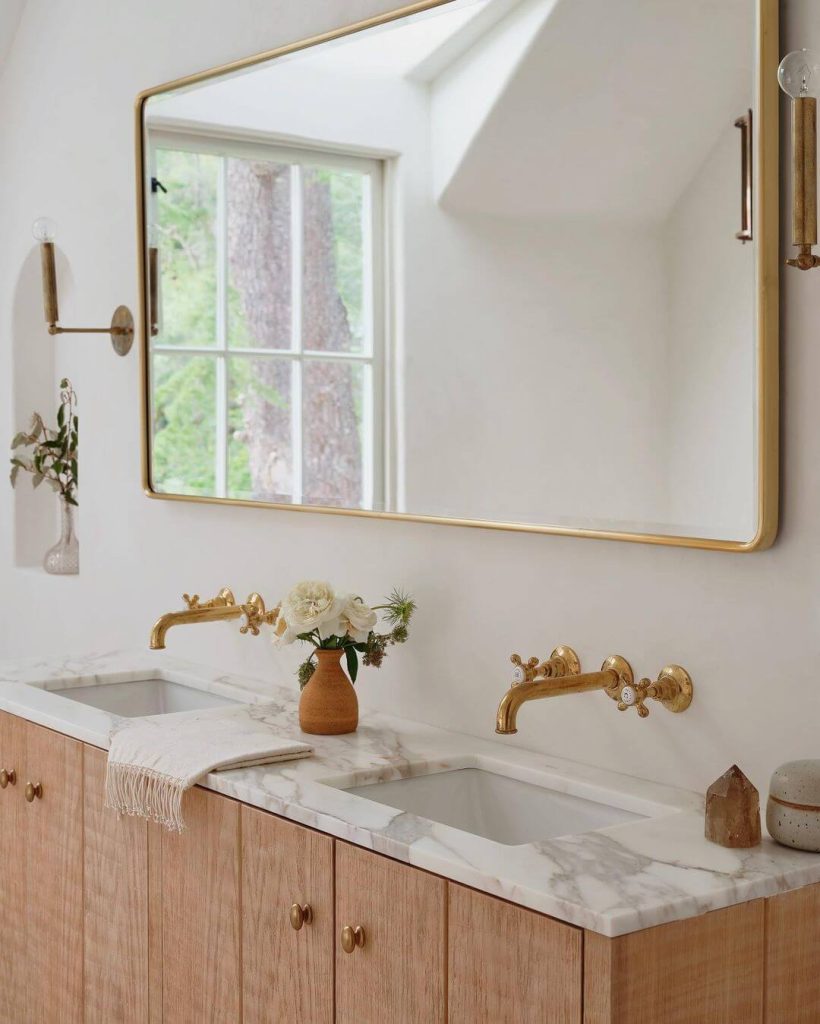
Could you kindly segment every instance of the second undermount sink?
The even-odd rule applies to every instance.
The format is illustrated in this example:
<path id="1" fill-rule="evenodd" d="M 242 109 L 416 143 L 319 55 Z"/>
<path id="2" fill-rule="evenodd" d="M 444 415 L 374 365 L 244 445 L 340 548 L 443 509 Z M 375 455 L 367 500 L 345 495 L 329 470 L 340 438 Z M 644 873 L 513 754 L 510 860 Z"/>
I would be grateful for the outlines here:
<path id="1" fill-rule="evenodd" d="M 240 702 L 221 695 L 196 689 L 183 684 L 157 677 L 126 682 L 105 683 L 97 685 L 54 689 L 50 691 L 72 700 L 123 717 L 141 717 L 214 708 L 235 705 Z"/>
<path id="2" fill-rule="evenodd" d="M 669 808 L 644 801 L 617 801 L 631 804 L 644 812 L 572 793 L 512 777 L 497 768 L 467 766 L 454 769 L 349 787 L 341 785 L 347 792 L 411 814 L 507 845 L 520 845 L 547 839 L 580 834 L 669 812 Z"/>

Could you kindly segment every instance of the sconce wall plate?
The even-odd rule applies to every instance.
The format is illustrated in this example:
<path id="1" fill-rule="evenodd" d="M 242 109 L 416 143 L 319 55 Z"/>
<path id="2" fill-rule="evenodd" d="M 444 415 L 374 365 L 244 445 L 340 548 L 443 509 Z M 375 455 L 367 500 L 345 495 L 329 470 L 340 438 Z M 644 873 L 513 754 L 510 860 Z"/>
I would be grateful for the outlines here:
<path id="1" fill-rule="evenodd" d="M 798 255 L 785 261 L 788 265 L 805 271 L 820 266 L 820 257 L 811 251 L 817 242 L 817 141 L 816 137 L 817 97 L 820 86 L 820 61 L 811 51 L 804 49 L 787 54 L 779 64 L 778 79 L 781 89 L 792 99 L 792 243 L 798 250 Z"/>

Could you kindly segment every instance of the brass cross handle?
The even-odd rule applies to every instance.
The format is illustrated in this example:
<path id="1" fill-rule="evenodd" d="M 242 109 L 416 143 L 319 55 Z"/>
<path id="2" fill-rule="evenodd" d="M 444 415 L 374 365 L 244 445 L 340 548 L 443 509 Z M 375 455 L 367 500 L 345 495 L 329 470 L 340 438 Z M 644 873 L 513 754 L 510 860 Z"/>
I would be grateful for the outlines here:
<path id="1" fill-rule="evenodd" d="M 244 635 L 249 633 L 254 636 L 259 636 L 261 625 L 273 625 L 277 618 L 281 606 L 277 605 L 273 610 L 267 612 L 264 600 L 259 593 L 254 592 L 248 598 L 247 603 L 241 606 L 246 620 L 244 625 L 240 627 L 240 633 Z"/>
<path id="2" fill-rule="evenodd" d="M 580 673 L 580 661 L 574 650 L 566 645 L 559 645 L 552 653 L 549 659 L 542 662 L 537 657 L 531 657 L 525 663 L 518 654 L 511 654 L 510 661 L 514 665 L 513 684 L 532 682 L 537 679 L 554 678 L 559 678 Z"/>
<path id="3" fill-rule="evenodd" d="M 0 789 L 6 789 L 8 785 L 16 785 L 16 771 L 13 769 L 4 769 L 0 770 Z"/>
<path id="4" fill-rule="evenodd" d="M 32 803 L 36 799 L 42 798 L 43 791 L 42 784 L 38 782 L 35 784 L 29 781 L 25 788 L 25 798 L 27 802 Z"/>
<path id="5" fill-rule="evenodd" d="M 347 925 L 342 928 L 341 935 L 341 941 L 342 949 L 347 953 L 353 953 L 357 947 L 362 948 L 365 944 L 365 933 L 362 926 L 354 926 Z"/>
<path id="6" fill-rule="evenodd" d="M 198 594 L 190 595 L 186 593 L 182 595 L 183 600 L 189 610 L 200 610 L 219 607 L 227 607 L 236 604 L 232 591 L 228 588 L 223 588 L 216 597 L 203 602 Z"/>
<path id="7" fill-rule="evenodd" d="M 298 903 L 293 903 L 290 909 L 289 917 L 292 928 L 297 931 L 301 929 L 304 925 L 310 925 L 313 920 L 313 914 L 311 906 L 308 904 L 301 905 Z"/>
<path id="8" fill-rule="evenodd" d="M 661 703 L 667 710 L 677 713 L 684 711 L 690 706 L 693 695 L 693 686 L 691 678 L 684 668 L 676 665 L 668 665 L 661 672 L 655 682 L 645 678 L 636 683 L 624 685 L 621 689 L 617 706 L 619 710 L 624 711 L 631 707 L 635 707 L 640 718 L 647 718 L 650 710 L 645 703 L 647 699 L 653 699 Z"/>

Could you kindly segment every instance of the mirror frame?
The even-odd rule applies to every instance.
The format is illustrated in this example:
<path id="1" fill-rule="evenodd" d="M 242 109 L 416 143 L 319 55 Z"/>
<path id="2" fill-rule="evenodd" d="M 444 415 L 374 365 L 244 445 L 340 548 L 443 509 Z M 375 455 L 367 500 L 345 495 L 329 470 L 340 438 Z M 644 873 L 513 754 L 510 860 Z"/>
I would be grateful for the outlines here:
<path id="1" fill-rule="evenodd" d="M 763 550 L 771 546 L 777 534 L 779 513 L 779 94 L 776 73 L 779 60 L 779 0 L 757 0 L 756 140 L 753 158 L 756 182 L 753 217 L 757 235 L 756 294 L 757 428 L 757 527 L 754 536 L 747 541 L 486 521 L 404 513 L 265 502 L 252 500 L 159 493 L 152 486 L 150 442 L 150 335 L 148 310 L 147 231 L 144 189 L 145 160 L 143 123 L 145 103 L 152 97 L 171 90 L 204 82 L 230 72 L 245 69 L 272 59 L 451 3 L 454 0 L 421 0 L 393 11 L 144 90 L 136 98 L 136 197 L 139 282 L 142 467 L 142 487 L 147 496 L 154 499 L 328 514 L 622 541 L 657 545 L 740 552 Z"/>

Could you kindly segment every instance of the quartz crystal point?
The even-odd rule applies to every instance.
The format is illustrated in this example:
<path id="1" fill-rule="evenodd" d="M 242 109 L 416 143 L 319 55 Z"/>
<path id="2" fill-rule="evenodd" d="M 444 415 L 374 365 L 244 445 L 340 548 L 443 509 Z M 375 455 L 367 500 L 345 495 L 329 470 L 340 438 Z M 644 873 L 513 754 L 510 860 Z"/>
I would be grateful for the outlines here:
<path id="1" fill-rule="evenodd" d="M 733 765 L 708 788 L 706 796 L 705 837 L 711 841 L 728 848 L 746 848 L 758 845 L 761 841 L 761 830 L 758 791 L 737 765 Z"/>

